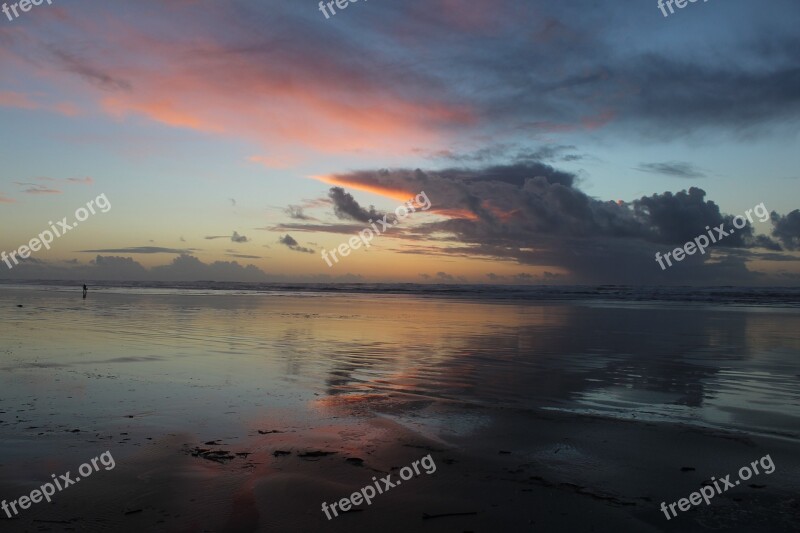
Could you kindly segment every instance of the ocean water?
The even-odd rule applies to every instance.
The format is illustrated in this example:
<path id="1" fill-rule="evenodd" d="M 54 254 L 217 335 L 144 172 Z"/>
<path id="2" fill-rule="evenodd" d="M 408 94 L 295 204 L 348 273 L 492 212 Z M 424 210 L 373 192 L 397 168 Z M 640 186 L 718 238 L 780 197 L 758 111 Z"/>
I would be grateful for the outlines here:
<path id="1" fill-rule="evenodd" d="M 116 293 L 155 294 L 285 294 L 293 295 L 308 294 L 318 295 L 337 294 L 412 295 L 418 297 L 455 298 L 482 300 L 543 301 L 594 301 L 628 303 L 665 302 L 737 305 L 796 308 L 800 307 L 800 287 L 740 287 L 724 286 L 706 287 L 684 286 L 657 286 L 647 287 L 612 285 L 593 286 L 491 285 L 384 283 L 258 283 L 201 281 L 189 282 L 151 282 L 90 281 L 86 281 L 93 289 Z M 15 288 L 28 288 L 61 292 L 78 290 L 84 282 L 51 280 L 18 282 L 0 279 L 0 287 Z"/>
<path id="2" fill-rule="evenodd" d="M 357 416 L 386 416 L 433 436 L 444 428 L 465 434 L 481 423 L 471 407 L 588 413 L 604 417 L 686 424 L 796 440 L 800 437 L 800 294 L 797 289 L 765 288 L 492 287 L 392 285 L 276 285 L 207 283 L 179 284 L 90 284 L 89 298 L 82 300 L 78 286 L 36 283 L 0 286 L 0 356 L 5 403 L 35 398 L 38 408 L 25 413 L 31 427 L 62 430 L 83 420 L 110 420 L 124 412 L 145 413 L 156 429 L 217 423 L 248 427 L 266 402 L 299 416 L 335 406 Z M 0 422 L 0 434 L 20 427 Z"/>

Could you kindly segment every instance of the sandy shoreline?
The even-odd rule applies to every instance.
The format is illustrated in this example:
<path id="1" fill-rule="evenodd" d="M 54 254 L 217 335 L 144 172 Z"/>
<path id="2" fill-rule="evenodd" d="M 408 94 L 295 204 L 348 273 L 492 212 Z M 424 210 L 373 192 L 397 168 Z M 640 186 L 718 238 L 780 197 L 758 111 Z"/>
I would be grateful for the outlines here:
<path id="1" fill-rule="evenodd" d="M 429 440 L 384 418 L 354 421 L 345 426 L 271 427 L 262 434 L 197 443 L 188 433 L 165 437 L 141 446 L 113 445 L 117 467 L 96 473 L 82 485 L 58 493 L 53 504 L 37 504 L 14 520 L 3 520 L 4 531 L 110 529 L 126 531 L 366 531 L 378 528 L 389 531 L 508 531 L 569 529 L 584 531 L 693 531 L 763 527 L 773 531 L 790 531 L 800 515 L 795 481 L 799 466 L 796 443 L 772 439 L 758 439 L 665 424 L 627 422 L 564 414 L 508 412 L 496 414 L 492 427 L 469 437 L 446 442 Z M 777 468 L 773 474 L 754 477 L 754 487 L 742 486 L 716 497 L 710 506 L 702 505 L 668 522 L 658 508 L 660 501 L 673 502 L 699 489 L 703 480 L 731 473 L 769 452 Z M 326 521 L 320 503 L 338 501 L 388 473 L 396 482 L 399 468 L 430 454 L 437 466 L 434 474 L 421 474 L 375 498 L 373 504 Z M 24 494 L 41 479 L 21 479 L 19 483 L 2 482 L 2 495 Z M 203 450 L 225 451 L 233 458 L 220 461 L 202 457 Z M 310 452 L 325 452 L 331 455 L 302 457 Z"/>

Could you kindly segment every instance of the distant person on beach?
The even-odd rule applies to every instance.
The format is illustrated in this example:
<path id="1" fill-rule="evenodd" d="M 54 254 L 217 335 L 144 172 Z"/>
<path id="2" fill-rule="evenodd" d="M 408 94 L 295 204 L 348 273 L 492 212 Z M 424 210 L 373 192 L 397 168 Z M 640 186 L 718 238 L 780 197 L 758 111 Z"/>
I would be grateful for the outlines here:
<path id="1" fill-rule="evenodd" d="M 85 299 L 87 296 L 88 288 L 86 284 L 84 284 L 83 287 L 83 298 Z"/>

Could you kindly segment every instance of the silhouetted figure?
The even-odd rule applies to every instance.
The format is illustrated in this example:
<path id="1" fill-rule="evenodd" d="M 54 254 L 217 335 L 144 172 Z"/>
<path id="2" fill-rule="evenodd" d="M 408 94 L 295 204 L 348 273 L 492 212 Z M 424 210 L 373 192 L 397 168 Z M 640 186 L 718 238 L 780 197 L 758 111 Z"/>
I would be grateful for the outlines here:
<path id="1" fill-rule="evenodd" d="M 84 284 L 83 287 L 83 298 L 85 299 L 87 296 L 88 288 L 86 284 Z"/>

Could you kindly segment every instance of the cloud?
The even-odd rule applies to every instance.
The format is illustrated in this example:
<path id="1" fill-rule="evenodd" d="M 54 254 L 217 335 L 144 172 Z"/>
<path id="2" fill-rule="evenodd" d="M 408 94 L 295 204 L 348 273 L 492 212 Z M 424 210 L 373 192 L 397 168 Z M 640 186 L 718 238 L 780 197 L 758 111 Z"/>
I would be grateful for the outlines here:
<path id="1" fill-rule="evenodd" d="M 458 164 L 472 164 L 477 163 L 488 165 L 502 161 L 527 162 L 574 161 L 585 159 L 584 155 L 566 152 L 573 152 L 578 148 L 573 145 L 547 144 L 534 149 L 526 149 L 515 143 L 500 143 L 473 150 L 464 151 L 442 150 L 431 152 L 419 149 L 414 151 L 430 159 L 442 159 Z"/>
<path id="2" fill-rule="evenodd" d="M 284 208 L 284 213 L 292 219 L 299 220 L 317 220 L 312 217 L 308 216 L 304 214 L 304 207 L 297 205 L 289 205 L 285 210 Z"/>
<path id="3" fill-rule="evenodd" d="M 667 162 L 663 163 L 642 163 L 635 169 L 643 172 L 656 173 L 674 177 L 695 179 L 706 177 L 706 174 L 698 169 L 690 163 L 684 162 Z"/>
<path id="4" fill-rule="evenodd" d="M 467 279 L 462 276 L 454 276 L 446 272 L 440 271 L 435 274 L 435 276 L 431 276 L 427 274 L 420 274 L 420 276 L 427 280 L 435 279 L 437 281 L 441 283 L 451 283 L 455 282 L 464 283 L 468 283 Z"/>
<path id="5" fill-rule="evenodd" d="M 17 185 L 21 187 L 27 187 L 22 190 L 23 193 L 36 195 L 43 194 L 62 194 L 61 190 L 54 189 L 46 186 L 33 183 L 19 182 L 13 182 Z"/>
<path id="6" fill-rule="evenodd" d="M 4 196 L 1 192 L 0 195 L 0 203 L 15 203 L 16 201 L 15 199 Z"/>
<path id="7" fill-rule="evenodd" d="M 62 194 L 63 191 L 38 183 L 24 182 L 14 181 L 15 184 L 21 187 L 26 187 L 21 191 L 27 194 L 32 194 L 36 195 L 43 194 Z M 90 185 L 94 183 L 94 181 L 91 177 L 75 178 L 62 178 L 40 177 L 36 177 L 31 180 L 37 182 L 71 184 L 83 184 Z"/>
<path id="8" fill-rule="evenodd" d="M 346 192 L 340 187 L 332 187 L 329 191 L 328 195 L 333 203 L 335 215 L 341 219 L 348 219 L 366 223 L 372 220 L 381 218 L 384 215 L 379 213 L 371 205 L 369 209 L 362 208 L 352 195 Z"/>
<path id="9" fill-rule="evenodd" d="M 424 145 L 433 152 L 482 138 L 506 142 L 548 133 L 591 132 L 601 128 L 633 136 L 673 137 L 715 130 L 730 134 L 779 135 L 794 128 L 800 109 L 796 34 L 783 23 L 797 15 L 797 3 L 778 0 L 772 9 L 782 15 L 765 21 L 756 4 L 731 7 L 723 25 L 687 36 L 649 16 L 642 6 L 632 9 L 621 5 L 581 8 L 563 2 L 539 3 L 497 0 L 492 9 L 445 0 L 428 1 L 425 8 L 393 2 L 371 7 L 368 16 L 393 21 L 392 30 L 376 25 L 360 40 L 289 1 L 265 10 L 254 6 L 226 10 L 210 1 L 169 2 L 170 8 L 157 10 L 152 3 L 139 3 L 131 13 L 110 2 L 89 12 L 86 8 L 60 12 L 59 32 L 47 26 L 27 27 L 4 38 L 4 61 L 19 79 L 46 78 L 55 92 L 70 92 L 118 119 L 133 116 L 171 126 L 247 139 L 267 154 L 253 156 L 272 166 L 286 165 L 282 159 L 307 148 L 327 153 L 364 152 L 402 154 Z M 20 93 L 5 96 L 5 100 L 17 106 L 38 106 Z M 103 50 L 83 46 L 86 41 L 104 43 Z M 405 58 L 418 56 L 425 49 L 425 61 L 408 62 Z M 88 17 L 107 22 L 86 27 Z M 710 15 L 697 12 L 698 20 L 708 24 Z"/>
<path id="10" fill-rule="evenodd" d="M 196 250 L 194 249 L 180 249 L 146 246 L 148 247 L 130 247 L 124 248 L 102 249 L 82 250 L 76 251 L 80 253 L 105 253 L 154 254 L 164 253 L 169 254 L 186 254 Z"/>
<path id="11" fill-rule="evenodd" d="M 96 66 L 90 65 L 87 59 L 80 57 L 55 46 L 49 46 L 50 51 L 57 61 L 60 66 L 67 71 L 78 75 L 90 83 L 106 91 L 116 91 L 121 90 L 130 91 L 132 87 L 130 83 L 126 80 L 118 78 Z"/>
<path id="12" fill-rule="evenodd" d="M 292 237 L 288 233 L 286 235 L 280 238 L 279 243 L 286 245 L 290 249 L 294 251 L 312 254 L 316 252 L 311 249 L 300 246 L 298 242 Z"/>
<path id="13" fill-rule="evenodd" d="M 105 256 L 97 255 L 93 262 L 96 268 L 97 277 L 92 279 L 101 279 L 104 277 L 112 275 L 118 279 L 135 280 L 147 276 L 147 271 L 143 266 L 129 257 L 109 256 Z"/>
<path id="14" fill-rule="evenodd" d="M 89 185 L 95 184 L 93 178 L 86 176 L 88 177 L 78 178 L 66 178 L 67 182 L 84 184 Z"/>
<path id="15" fill-rule="evenodd" d="M 230 238 L 231 242 L 238 243 L 245 243 L 250 241 L 246 236 L 240 235 L 235 230 L 232 235 L 228 236 L 229 235 L 213 236 L 205 236 L 204 239 L 209 240 L 222 239 L 226 239 Z"/>
<path id="16" fill-rule="evenodd" d="M 345 234 L 353 234 L 364 229 L 364 225 L 348 224 L 310 224 L 288 223 L 286 224 L 281 224 L 271 227 L 257 228 L 257 229 L 269 231 L 293 231 Z"/>
<path id="17" fill-rule="evenodd" d="M 32 110 L 36 109 L 40 106 L 30 98 L 30 96 L 25 93 L 6 91 L 0 91 L 0 107 L 9 107 Z"/>
<path id="18" fill-rule="evenodd" d="M 205 263 L 196 257 L 188 255 L 179 255 L 168 264 L 147 268 L 129 257 L 98 255 L 87 263 L 82 263 L 75 260 L 49 262 L 32 258 L 21 262 L 11 270 L 0 268 L 0 279 L 23 280 L 40 280 L 45 279 L 85 281 L 142 281 L 165 282 L 344 282 L 362 281 L 362 277 L 348 273 L 340 276 L 279 275 L 269 274 L 253 265 L 243 265 L 235 261 L 217 261 L 210 263 Z"/>
<path id="19" fill-rule="evenodd" d="M 8 91 L 0 91 L 0 107 L 7 107 L 28 110 L 44 110 L 58 113 L 68 116 L 75 116 L 79 114 L 79 109 L 74 104 L 67 102 L 63 102 L 51 104 L 42 104 L 31 99 L 28 94 Z"/>
<path id="20" fill-rule="evenodd" d="M 208 264 L 204 263 L 194 256 L 186 255 L 181 255 L 173 259 L 172 264 L 153 267 L 150 271 L 151 277 L 165 281 L 191 280 L 236 281 L 264 281 L 267 276 L 262 270 L 252 265 L 243 266 L 236 262 L 218 261 Z"/>
<path id="21" fill-rule="evenodd" d="M 796 209 L 783 217 L 774 211 L 771 214 L 771 221 L 774 227 L 772 233 L 773 236 L 779 240 L 784 247 L 790 250 L 796 250 L 800 249 L 800 210 Z"/>
<path id="22" fill-rule="evenodd" d="M 694 187 L 676 193 L 668 192 L 642 197 L 631 202 L 604 201 L 590 197 L 578 188 L 575 175 L 539 162 L 528 161 L 475 167 L 456 167 L 433 170 L 409 169 L 377 169 L 332 175 L 329 179 L 354 188 L 404 196 L 423 189 L 433 204 L 431 211 L 445 219 L 416 224 L 405 237 L 415 242 L 426 241 L 437 244 L 435 248 L 404 249 L 404 253 L 492 259 L 539 267 L 550 272 L 566 272 L 564 280 L 580 283 L 657 283 L 712 282 L 717 274 L 731 284 L 758 282 L 758 275 L 746 267 L 750 251 L 762 247 L 775 249 L 777 244 L 766 235 L 755 235 L 751 224 L 714 245 L 712 253 L 694 256 L 664 275 L 653 260 L 655 252 L 669 250 L 707 232 L 706 226 L 732 225 L 733 215 L 722 213 L 716 203 L 707 199 L 705 190 Z M 339 201 L 356 213 L 360 206 Z"/>
<path id="23" fill-rule="evenodd" d="M 240 235 L 235 231 L 234 231 L 231 237 L 231 241 L 237 243 L 245 243 L 249 241 L 249 240 L 246 236 Z"/>

